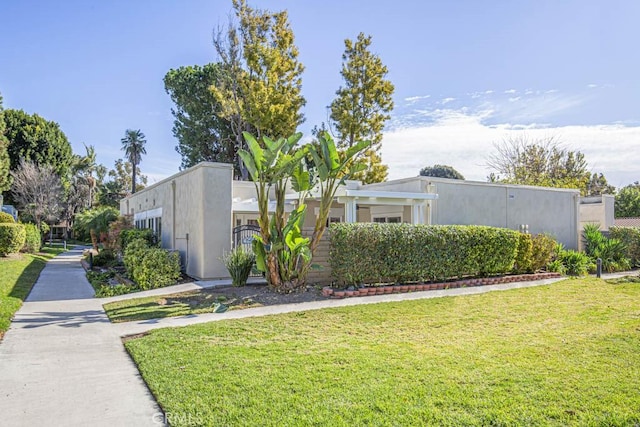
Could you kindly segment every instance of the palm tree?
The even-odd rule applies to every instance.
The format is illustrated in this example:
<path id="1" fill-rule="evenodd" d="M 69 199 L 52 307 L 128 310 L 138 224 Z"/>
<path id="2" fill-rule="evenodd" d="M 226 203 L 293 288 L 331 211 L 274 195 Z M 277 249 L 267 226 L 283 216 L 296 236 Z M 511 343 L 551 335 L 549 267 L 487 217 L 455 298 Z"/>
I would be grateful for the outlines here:
<path id="1" fill-rule="evenodd" d="M 139 130 L 127 129 L 125 133 L 125 137 L 121 139 L 122 145 L 122 149 L 125 153 L 126 158 L 132 164 L 132 185 L 131 194 L 135 193 L 136 187 L 136 175 L 137 167 L 140 163 L 142 154 L 146 154 L 146 150 L 144 146 L 146 142 L 145 135 Z"/>

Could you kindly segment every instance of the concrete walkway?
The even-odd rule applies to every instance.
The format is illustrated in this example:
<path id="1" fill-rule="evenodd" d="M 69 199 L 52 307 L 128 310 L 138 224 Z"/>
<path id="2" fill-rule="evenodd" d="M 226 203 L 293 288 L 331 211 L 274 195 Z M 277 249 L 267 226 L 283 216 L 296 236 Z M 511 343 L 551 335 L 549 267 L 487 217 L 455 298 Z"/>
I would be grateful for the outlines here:
<path id="1" fill-rule="evenodd" d="M 163 416 L 123 346 L 118 331 L 112 327 L 102 308 L 102 301 L 93 298 L 93 289 L 87 281 L 80 263 L 81 249 L 67 252 L 48 262 L 23 306 L 17 313 L 11 326 L 0 343 L 0 426 L 43 426 L 47 425 L 82 426 L 156 426 L 163 424 Z"/>

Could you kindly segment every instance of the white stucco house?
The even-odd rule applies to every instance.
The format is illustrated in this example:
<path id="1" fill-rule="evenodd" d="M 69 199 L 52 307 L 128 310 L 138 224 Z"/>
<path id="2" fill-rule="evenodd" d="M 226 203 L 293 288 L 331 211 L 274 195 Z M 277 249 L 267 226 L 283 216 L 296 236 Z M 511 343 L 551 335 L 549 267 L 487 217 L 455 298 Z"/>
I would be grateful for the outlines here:
<path id="1" fill-rule="evenodd" d="M 579 248 L 580 198 L 578 190 L 509 185 L 426 177 L 411 177 L 377 184 L 363 185 L 357 182 L 351 182 L 339 189 L 330 213 L 328 222 L 386 222 L 390 223 L 486 225 L 520 230 L 535 234 L 545 232 L 553 235 L 568 248 Z M 237 227 L 257 224 L 258 212 L 255 189 L 252 182 L 233 181 L 232 165 L 204 162 L 165 179 L 121 200 L 120 213 L 132 215 L 137 227 L 153 229 L 159 237 L 163 247 L 179 251 L 187 274 L 198 279 L 208 279 L 228 277 L 226 269 L 220 260 L 224 252 L 231 250 L 233 230 Z M 307 201 L 308 207 L 305 227 L 313 227 L 319 203 L 312 198 Z M 287 210 L 293 210 L 297 195 L 292 191 Z"/>

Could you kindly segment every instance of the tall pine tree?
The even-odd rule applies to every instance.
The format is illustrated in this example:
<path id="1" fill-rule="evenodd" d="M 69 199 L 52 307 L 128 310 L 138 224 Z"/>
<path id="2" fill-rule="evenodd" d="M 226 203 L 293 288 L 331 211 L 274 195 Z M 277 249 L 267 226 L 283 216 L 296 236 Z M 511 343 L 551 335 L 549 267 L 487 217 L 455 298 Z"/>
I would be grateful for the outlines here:
<path id="1" fill-rule="evenodd" d="M 370 51 L 371 37 L 360 32 L 355 42 L 349 39 L 345 39 L 345 50 L 342 56 L 343 61 L 341 73 L 344 81 L 344 86 L 339 88 L 336 99 L 330 105 L 331 112 L 330 117 L 341 148 L 352 147 L 357 141 L 366 140 L 371 141 L 371 147 L 363 154 L 368 168 L 353 177 L 365 183 L 381 182 L 387 179 L 388 167 L 383 164 L 379 153 L 381 146 L 383 128 L 385 123 L 389 118 L 394 105 L 392 98 L 394 86 L 386 77 L 388 73 L 388 69 L 382 62 L 379 56 Z"/>

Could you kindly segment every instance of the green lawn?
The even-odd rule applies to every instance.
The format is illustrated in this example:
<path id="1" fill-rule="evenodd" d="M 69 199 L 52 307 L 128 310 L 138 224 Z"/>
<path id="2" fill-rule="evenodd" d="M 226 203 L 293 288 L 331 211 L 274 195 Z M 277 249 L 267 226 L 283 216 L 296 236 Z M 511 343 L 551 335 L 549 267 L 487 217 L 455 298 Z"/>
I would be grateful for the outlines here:
<path id="1" fill-rule="evenodd" d="M 517 426 L 522 425 L 585 425 L 627 426 L 640 424 L 640 283 L 609 284 L 597 279 L 571 279 L 547 286 L 466 296 L 349 307 L 256 318 L 216 322 L 183 328 L 157 330 L 142 338 L 129 340 L 125 344 L 172 425 L 348 426 L 473 425 Z"/>
<path id="2" fill-rule="evenodd" d="M 0 339 L 9 327 L 12 318 L 14 314 L 21 306 L 48 260 L 65 251 L 60 248 L 43 248 L 41 253 L 35 254 L 30 254 L 12 255 L 8 257 L 0 257 Z"/>

